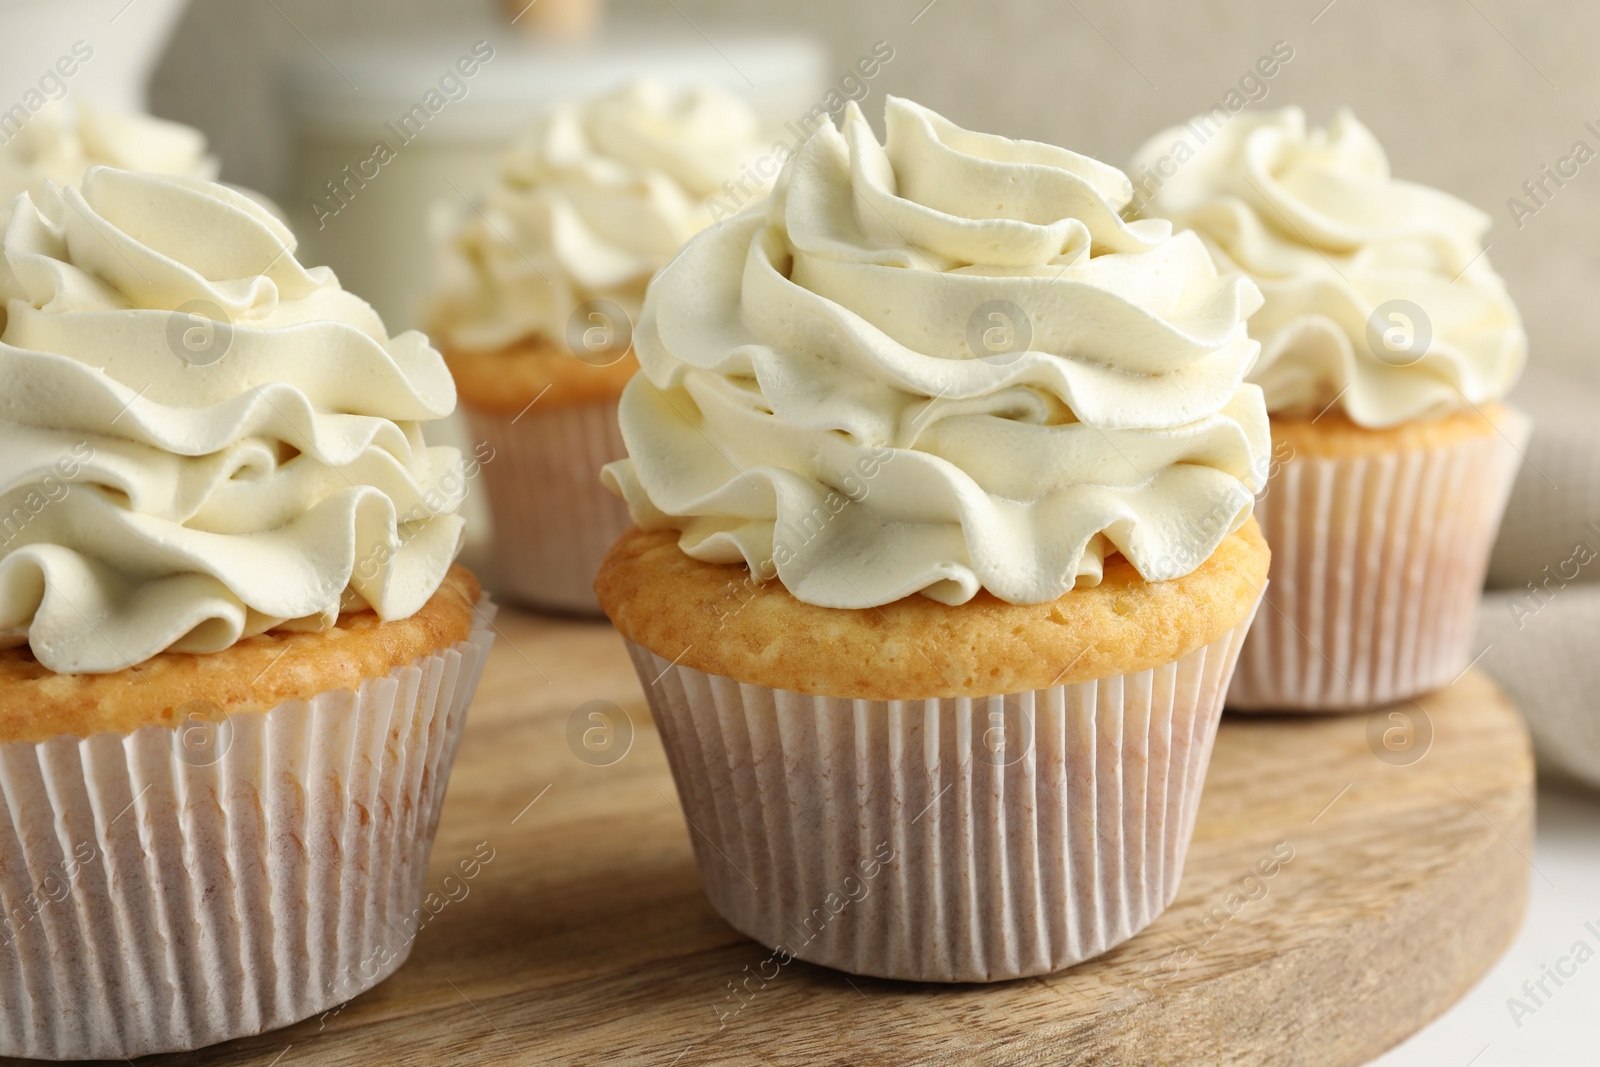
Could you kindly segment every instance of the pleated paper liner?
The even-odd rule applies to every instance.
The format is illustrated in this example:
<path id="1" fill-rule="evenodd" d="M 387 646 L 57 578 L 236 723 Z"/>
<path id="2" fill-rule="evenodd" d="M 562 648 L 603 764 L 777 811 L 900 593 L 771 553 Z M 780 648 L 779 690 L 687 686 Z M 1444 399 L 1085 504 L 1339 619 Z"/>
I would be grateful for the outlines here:
<path id="1" fill-rule="evenodd" d="M 1227 702 L 1238 710 L 1335 711 L 1373 707 L 1419 695 L 1449 684 L 1469 666 L 1478 605 L 1492 547 L 1531 426 L 1525 416 L 1509 410 L 1494 433 L 1436 448 L 1341 458 L 1292 458 L 1275 473 L 1255 511 L 1273 555 L 1267 600 L 1243 649 Z"/>
<path id="2" fill-rule="evenodd" d="M 604 465 L 627 456 L 617 420 L 615 401 L 529 410 L 518 419 L 467 408 L 474 435 L 494 449 L 494 457 L 483 466 L 493 515 L 493 560 L 504 590 L 535 607 L 593 615 L 601 613 L 592 585 L 608 547 L 632 525 L 626 505 L 601 485 L 599 472 Z"/>
<path id="3" fill-rule="evenodd" d="M 676 664 L 629 643 L 671 764 L 709 899 L 733 927 L 782 954 L 858 974 L 922 981 L 995 981 L 1055 971 L 1105 952 L 1149 924 L 1175 896 L 1228 683 L 1249 618 L 1226 635 L 1171 664 L 1128 675 L 986 698 L 873 701 L 817 697 L 737 682 Z"/>
<path id="4" fill-rule="evenodd" d="M 130 734 L 0 745 L 0 1055 L 42 1059 L 118 1059 L 200 1047 L 289 1025 L 321 1013 L 379 984 L 405 961 L 414 939 L 433 837 L 466 713 L 490 646 L 493 607 L 485 601 L 469 639 L 350 691 L 333 691 L 206 726 L 146 727 Z"/>

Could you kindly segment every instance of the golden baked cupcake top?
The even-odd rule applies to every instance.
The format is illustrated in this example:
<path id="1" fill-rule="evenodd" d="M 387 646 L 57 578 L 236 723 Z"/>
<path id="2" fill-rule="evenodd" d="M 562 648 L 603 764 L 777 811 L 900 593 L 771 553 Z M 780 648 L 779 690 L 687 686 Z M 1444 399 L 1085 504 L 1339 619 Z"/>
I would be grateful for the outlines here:
<path id="1" fill-rule="evenodd" d="M 1120 555 L 1145 582 L 1177 579 L 1194 571 L 1249 518 L 1271 444 L 1260 389 L 1243 383 L 1260 350 L 1244 329 L 1261 296 L 1246 278 L 1221 278 L 1199 239 L 1159 221 L 1126 222 L 1121 215 L 1133 192 L 1121 171 L 1065 149 L 968 131 L 909 101 L 888 99 L 882 145 L 854 104 L 799 149 L 768 204 L 701 232 L 652 282 L 636 339 L 641 368 L 623 394 L 619 418 L 630 457 L 604 470 L 643 530 L 672 532 L 682 553 L 708 564 L 740 563 L 811 606 L 870 609 L 917 595 L 948 605 L 972 603 L 982 591 L 1012 604 L 1042 604 L 1102 582 L 1110 560 Z"/>
<path id="2" fill-rule="evenodd" d="M 1501 404 L 1492 402 L 1480 408 L 1450 413 L 1441 417 L 1407 421 L 1392 427 L 1369 430 L 1336 408 L 1314 418 L 1273 417 L 1272 428 L 1275 454 L 1280 461 L 1293 457 L 1309 459 L 1332 459 L 1415 452 L 1448 447 L 1466 441 L 1512 431 L 1511 411 Z"/>
<path id="3" fill-rule="evenodd" d="M 346 613 L 370 609 L 382 621 L 408 618 L 433 598 L 460 547 L 465 470 L 456 450 L 425 445 L 422 426 L 453 411 L 456 391 L 442 358 L 419 332 L 390 336 L 369 305 L 342 289 L 330 270 L 300 265 L 290 231 L 252 198 L 202 179 L 92 168 L 79 186 L 24 195 L 0 211 L 0 645 L 27 645 L 41 667 L 60 674 L 119 672 L 163 652 L 214 653 L 266 631 L 327 631 Z"/>
<path id="4" fill-rule="evenodd" d="M 623 636 L 668 660 L 713 675 L 787 691 L 870 700 L 928 699 L 1023 692 L 1141 671 L 1168 664 L 1222 637 L 1249 616 L 1265 584 L 1271 553 L 1252 518 L 1195 569 L 1171 581 L 1146 583 L 1124 557 L 1107 559 L 1101 581 L 1046 603 L 1010 604 L 984 592 L 956 607 L 917 595 L 866 610 L 829 608 L 800 601 L 778 581 L 760 581 L 744 565 L 704 563 L 681 552 L 674 531 L 630 531 L 611 548 L 595 584 L 601 605 Z"/>
<path id="5" fill-rule="evenodd" d="M 386 621 L 369 609 L 342 614 L 330 628 L 314 633 L 279 630 L 244 638 L 228 648 L 205 655 L 163 652 L 128 670 L 107 674 L 62 675 L 47 669 L 25 645 L 0 651 L 0 743 L 36 743 L 60 736 L 91 737 L 101 733 L 127 734 L 149 725 L 180 728 L 217 721 L 242 712 L 267 711 L 286 701 L 308 700 L 327 691 L 358 691 L 363 684 L 468 639 L 472 631 L 481 589 L 471 572 L 454 566 L 433 596 L 415 614 Z"/>
<path id="6" fill-rule="evenodd" d="M 477 410 L 515 417 L 537 402 L 539 410 L 615 401 L 639 367 L 631 347 L 620 352 L 607 348 L 585 358 L 576 358 L 568 348 L 532 339 L 497 351 L 459 351 L 446 347 L 442 350 L 463 404 Z"/>

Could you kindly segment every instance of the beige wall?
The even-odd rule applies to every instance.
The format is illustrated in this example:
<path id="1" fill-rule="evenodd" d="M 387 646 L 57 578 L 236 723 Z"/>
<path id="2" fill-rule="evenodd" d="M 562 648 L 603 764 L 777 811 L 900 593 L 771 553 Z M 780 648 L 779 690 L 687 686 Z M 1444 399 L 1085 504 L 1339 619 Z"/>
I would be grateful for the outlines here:
<path id="1" fill-rule="evenodd" d="M 752 27 L 802 29 L 826 40 L 841 69 L 881 38 L 893 44 L 897 56 L 871 88 L 910 96 L 969 126 L 1056 142 L 1120 164 L 1147 135 L 1215 103 L 1276 40 L 1293 45 L 1295 57 L 1270 84 L 1263 105 L 1302 104 L 1317 122 L 1348 103 L 1388 146 L 1396 175 L 1444 187 L 1478 205 L 1495 219 L 1490 255 L 1524 309 L 1539 366 L 1568 368 L 1600 387 L 1600 370 L 1590 355 L 1590 338 L 1600 332 L 1600 159 L 1588 166 L 1518 231 L 1505 202 L 1582 138 L 1600 152 L 1600 137 L 1583 127 L 1591 119 L 1600 130 L 1600 67 L 1591 54 L 1600 37 L 1600 5 L 1588 0 L 1552 0 L 1536 5 L 1503 0 L 1337 0 L 1315 19 L 1326 0 L 1153 0 L 1119 3 L 1114 0 L 938 0 L 912 22 L 927 0 L 888 3 L 673 0 L 677 8 L 713 40 L 729 18 Z M 207 130 L 226 164 L 225 177 L 273 191 L 283 179 L 285 137 L 274 112 L 273 58 L 319 37 L 365 32 L 400 23 L 457 21 L 489 9 L 482 0 L 273 0 L 276 6 L 253 0 L 196 0 L 156 78 L 154 108 Z M 667 0 L 620 0 L 613 17 L 681 18 Z"/>

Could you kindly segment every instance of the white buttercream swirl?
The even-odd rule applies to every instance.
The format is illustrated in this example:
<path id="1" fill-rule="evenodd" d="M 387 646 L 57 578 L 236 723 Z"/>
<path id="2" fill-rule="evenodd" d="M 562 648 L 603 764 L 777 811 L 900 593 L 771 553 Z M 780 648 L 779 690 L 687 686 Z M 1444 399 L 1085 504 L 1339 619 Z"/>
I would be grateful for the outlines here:
<path id="1" fill-rule="evenodd" d="M 1141 213 L 1200 232 L 1226 271 L 1241 270 L 1259 285 L 1266 302 L 1248 325 L 1264 349 L 1254 380 L 1264 388 L 1269 410 L 1291 416 L 1315 414 L 1336 402 L 1353 421 L 1371 429 L 1437 416 L 1503 397 L 1515 383 L 1526 361 L 1527 342 L 1518 313 L 1481 243 L 1491 222 L 1481 211 L 1441 191 L 1392 178 L 1387 157 L 1372 133 L 1344 109 L 1324 129 L 1307 130 L 1304 112 L 1292 107 L 1272 112 L 1239 114 L 1199 142 L 1204 117 L 1156 136 L 1137 154 L 1132 169 L 1156 187 Z"/>
<path id="2" fill-rule="evenodd" d="M 853 104 L 839 129 L 828 124 L 798 152 L 768 205 L 702 232 L 653 282 L 635 341 L 643 370 L 624 391 L 620 422 L 631 457 L 604 470 L 642 528 L 678 528 L 682 550 L 703 561 L 744 563 L 812 604 L 856 608 L 884 604 L 917 592 L 950 604 L 966 602 L 982 588 L 1011 603 L 1045 602 L 1100 578 L 1105 557 L 1121 551 L 1149 581 L 1176 578 L 1195 568 L 1249 516 L 1271 444 L 1260 390 L 1241 383 L 1259 354 L 1243 325 L 1261 298 L 1247 279 L 1221 280 L 1200 241 L 1157 222 L 1123 222 L 1132 187 L 1121 171 L 1061 148 L 966 131 L 916 104 L 890 97 L 883 146 Z M 1017 330 L 1032 333 L 1025 351 L 1004 339 L 1007 307 Z"/>
<path id="3" fill-rule="evenodd" d="M 77 187 L 23 195 L 1 213 L 0 301 L 0 644 L 28 643 L 41 664 L 59 673 L 117 671 L 164 651 L 213 652 L 271 628 L 326 628 L 344 611 L 371 606 L 384 620 L 412 615 L 436 592 L 460 546 L 464 473 L 457 451 L 424 445 L 421 424 L 452 412 L 456 394 L 443 360 L 416 331 L 391 338 L 369 305 L 341 289 L 331 270 L 300 266 L 291 232 L 249 197 L 208 181 L 93 168 Z"/>
<path id="4" fill-rule="evenodd" d="M 136 171 L 214 179 L 219 168 L 215 157 L 208 154 L 205 136 L 191 127 L 141 114 L 108 110 L 87 102 L 71 101 L 50 104 L 23 123 L 16 133 L 0 145 L 0 206 L 26 190 L 41 194 L 47 181 L 63 186 L 76 184 L 89 167 L 101 165 Z"/>
<path id="5" fill-rule="evenodd" d="M 494 350 L 534 337 L 560 344 L 573 311 L 588 301 L 611 300 L 637 321 L 648 280 L 694 234 L 713 222 L 712 200 L 729 198 L 730 183 L 746 182 L 739 195 L 746 199 L 762 195 L 745 163 L 760 154 L 758 119 L 745 102 L 712 87 L 676 91 L 643 81 L 607 96 L 554 107 L 507 159 L 480 212 L 471 210 L 446 246 L 440 289 L 430 317 L 437 334 L 461 350 Z"/>

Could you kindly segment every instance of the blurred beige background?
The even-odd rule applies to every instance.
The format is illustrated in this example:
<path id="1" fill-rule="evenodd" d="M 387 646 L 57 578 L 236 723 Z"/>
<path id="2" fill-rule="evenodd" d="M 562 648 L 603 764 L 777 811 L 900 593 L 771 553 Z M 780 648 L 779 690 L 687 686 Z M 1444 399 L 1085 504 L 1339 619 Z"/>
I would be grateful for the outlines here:
<path id="1" fill-rule="evenodd" d="M 1537 5 L 1501 0 L 1333 0 L 999 0 L 780 3 L 769 0 L 617 0 L 609 11 L 613 23 L 640 18 L 705 34 L 708 52 L 728 28 L 801 30 L 827 42 L 839 72 L 881 38 L 896 48 L 895 59 L 872 84 L 865 110 L 875 117 L 882 91 L 910 96 L 973 128 L 1052 141 L 1121 165 L 1144 137 L 1216 103 L 1276 41 L 1287 41 L 1295 56 L 1268 85 L 1261 107 L 1298 103 L 1319 123 L 1347 103 L 1388 147 L 1396 175 L 1449 189 L 1491 214 L 1490 256 L 1524 310 L 1532 340 L 1533 378 L 1561 368 L 1600 388 L 1590 339 L 1600 332 L 1600 160 L 1586 167 L 1518 230 L 1506 201 L 1583 139 L 1599 152 L 1600 108 L 1600 69 L 1590 53 L 1600 37 L 1600 6 L 1588 0 L 1551 0 Z M 225 163 L 224 178 L 278 194 L 286 181 L 287 131 L 278 112 L 277 66 L 283 57 L 341 37 L 380 35 L 395 26 L 456 25 L 495 14 L 486 0 L 195 0 L 155 78 L 153 110 L 204 129 Z"/>

